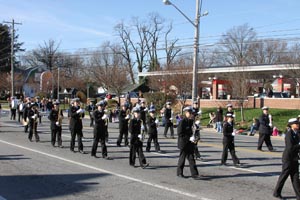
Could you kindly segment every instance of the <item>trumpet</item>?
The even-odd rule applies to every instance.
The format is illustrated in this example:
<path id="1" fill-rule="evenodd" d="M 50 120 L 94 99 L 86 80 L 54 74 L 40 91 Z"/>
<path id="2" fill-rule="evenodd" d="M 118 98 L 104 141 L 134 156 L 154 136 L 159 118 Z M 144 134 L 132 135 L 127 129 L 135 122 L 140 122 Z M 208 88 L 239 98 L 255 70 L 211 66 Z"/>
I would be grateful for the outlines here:
<path id="1" fill-rule="evenodd" d="M 57 112 L 59 113 L 58 116 L 57 122 L 58 126 L 61 126 L 62 124 L 63 116 L 60 112 L 60 111 Z"/>

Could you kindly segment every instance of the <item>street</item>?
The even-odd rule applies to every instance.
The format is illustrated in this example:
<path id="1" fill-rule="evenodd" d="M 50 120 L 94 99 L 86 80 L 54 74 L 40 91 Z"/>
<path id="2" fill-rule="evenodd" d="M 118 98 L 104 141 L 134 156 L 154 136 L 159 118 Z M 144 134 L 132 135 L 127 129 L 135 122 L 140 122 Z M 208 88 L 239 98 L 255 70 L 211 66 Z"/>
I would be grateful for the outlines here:
<path id="1" fill-rule="evenodd" d="M 180 178 L 176 176 L 176 170 L 179 152 L 177 148 L 177 139 L 163 138 L 163 127 L 159 127 L 159 141 L 162 153 L 154 152 L 153 143 L 150 154 L 144 151 L 147 161 L 151 164 L 145 169 L 129 166 L 129 147 L 116 147 L 116 140 L 118 136 L 118 123 L 109 123 L 109 132 L 108 155 L 112 160 L 101 159 L 101 149 L 100 144 L 97 154 L 100 158 L 95 158 L 90 155 L 93 135 L 92 129 L 89 125 L 89 119 L 84 119 L 84 148 L 85 154 L 74 153 L 69 150 L 70 136 L 66 117 L 63 121 L 63 148 L 53 147 L 50 142 L 50 135 L 49 120 L 44 116 L 41 124 L 37 126 L 41 142 L 31 142 L 27 139 L 28 134 L 23 132 L 23 128 L 18 122 L 10 120 L 8 116 L 1 116 L 0 121 L 0 199 L 12 200 L 22 199 L 120 199 L 124 200 L 151 199 L 199 199 L 203 200 L 262 199 L 273 199 L 272 193 L 281 170 L 281 157 L 284 146 L 284 139 L 272 137 L 272 142 L 276 152 L 261 152 L 256 150 L 257 142 L 257 136 L 245 136 L 239 135 L 235 137 L 236 152 L 243 165 L 240 169 L 233 166 L 230 154 L 227 162 L 230 166 L 220 166 L 220 160 L 222 152 L 222 135 L 217 133 L 212 129 L 205 128 L 201 132 L 202 142 L 197 145 L 204 161 L 196 161 L 201 178 L 197 181 L 190 177 L 190 172 L 187 161 L 184 170 L 184 174 L 188 178 Z M 287 199 L 295 199 L 294 193 L 289 178 L 281 194 Z M 262 149 L 267 150 L 266 145 Z M 144 140 L 144 150 L 146 144 Z"/>

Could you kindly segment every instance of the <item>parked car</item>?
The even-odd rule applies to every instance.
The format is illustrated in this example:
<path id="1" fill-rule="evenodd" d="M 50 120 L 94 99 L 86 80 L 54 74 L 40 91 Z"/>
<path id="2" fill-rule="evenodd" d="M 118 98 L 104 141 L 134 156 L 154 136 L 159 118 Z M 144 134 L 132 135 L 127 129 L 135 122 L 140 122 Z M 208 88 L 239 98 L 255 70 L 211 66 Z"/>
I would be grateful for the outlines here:
<path id="1" fill-rule="evenodd" d="M 290 98 L 289 94 L 285 92 L 273 92 L 272 98 Z M 255 94 L 254 96 L 259 98 L 263 98 L 267 97 L 266 93 L 261 93 L 259 94 Z"/>

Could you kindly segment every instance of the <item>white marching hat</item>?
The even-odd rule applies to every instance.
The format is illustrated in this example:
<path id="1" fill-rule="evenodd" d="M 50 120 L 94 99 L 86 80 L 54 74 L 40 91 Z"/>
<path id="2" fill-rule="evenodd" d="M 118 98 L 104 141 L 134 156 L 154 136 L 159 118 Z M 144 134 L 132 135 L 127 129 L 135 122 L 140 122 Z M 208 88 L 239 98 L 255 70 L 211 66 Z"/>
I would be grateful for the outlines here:
<path id="1" fill-rule="evenodd" d="M 262 110 L 268 110 L 270 109 L 266 106 L 262 107 Z"/>

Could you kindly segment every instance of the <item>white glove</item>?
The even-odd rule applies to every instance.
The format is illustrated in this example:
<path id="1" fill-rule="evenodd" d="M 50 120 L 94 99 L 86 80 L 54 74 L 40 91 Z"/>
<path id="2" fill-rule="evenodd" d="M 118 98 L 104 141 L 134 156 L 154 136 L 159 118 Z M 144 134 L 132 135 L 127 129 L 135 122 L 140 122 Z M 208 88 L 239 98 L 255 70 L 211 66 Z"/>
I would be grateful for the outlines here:
<path id="1" fill-rule="evenodd" d="M 55 123 L 58 127 L 59 126 L 59 122 L 58 121 Z"/>
<path id="2" fill-rule="evenodd" d="M 105 113 L 102 117 L 102 120 L 104 120 L 108 118 L 108 117 Z"/>
<path id="3" fill-rule="evenodd" d="M 148 110 L 147 106 L 144 110 L 146 113 Z"/>
<path id="4" fill-rule="evenodd" d="M 141 141 L 143 138 L 142 134 L 139 134 L 138 137 Z"/>
<path id="5" fill-rule="evenodd" d="M 193 136 L 191 136 L 189 140 L 192 142 L 195 142 L 195 137 Z"/>
<path id="6" fill-rule="evenodd" d="M 146 130 L 145 129 L 144 125 L 142 125 L 141 128 L 142 131 Z"/>
<path id="7" fill-rule="evenodd" d="M 169 118 L 170 121 L 174 120 L 172 119 L 174 118 Z"/>
<path id="8" fill-rule="evenodd" d="M 232 132 L 232 136 L 235 136 L 235 132 Z"/>
<path id="9" fill-rule="evenodd" d="M 128 115 L 124 118 L 126 119 L 130 119 L 130 115 Z"/>
<path id="10" fill-rule="evenodd" d="M 201 124 L 200 123 L 200 120 L 198 120 L 194 123 L 197 125 Z"/>
<path id="11" fill-rule="evenodd" d="M 34 115 L 30 118 L 35 119 L 35 116 Z"/>
<path id="12" fill-rule="evenodd" d="M 159 122 L 158 118 L 157 120 L 156 118 L 155 123 L 158 124 Z"/>
<path id="13" fill-rule="evenodd" d="M 78 114 L 82 112 L 82 109 L 78 109 L 76 112 L 77 114 L 78 112 Z"/>

